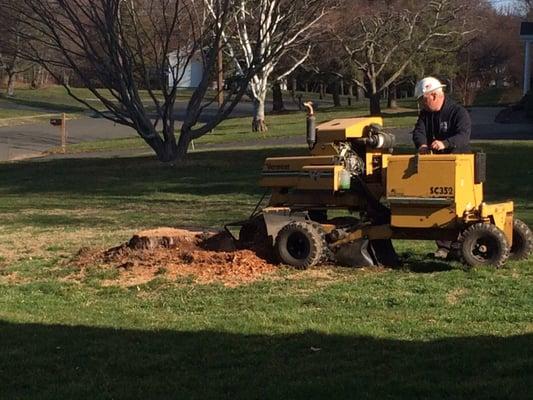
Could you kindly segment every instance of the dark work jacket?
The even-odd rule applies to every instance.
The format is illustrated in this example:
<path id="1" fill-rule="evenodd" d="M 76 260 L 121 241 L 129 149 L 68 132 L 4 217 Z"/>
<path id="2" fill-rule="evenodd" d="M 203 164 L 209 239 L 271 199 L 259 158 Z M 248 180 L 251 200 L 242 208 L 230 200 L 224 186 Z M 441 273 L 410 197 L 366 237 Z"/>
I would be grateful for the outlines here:
<path id="1" fill-rule="evenodd" d="M 444 103 L 440 111 L 436 112 L 421 111 L 412 134 L 414 143 L 417 149 L 424 144 L 430 147 L 433 140 L 439 140 L 443 142 L 446 147 L 441 153 L 466 153 L 470 152 L 470 148 L 471 122 L 469 114 L 465 108 L 446 96 Z"/>

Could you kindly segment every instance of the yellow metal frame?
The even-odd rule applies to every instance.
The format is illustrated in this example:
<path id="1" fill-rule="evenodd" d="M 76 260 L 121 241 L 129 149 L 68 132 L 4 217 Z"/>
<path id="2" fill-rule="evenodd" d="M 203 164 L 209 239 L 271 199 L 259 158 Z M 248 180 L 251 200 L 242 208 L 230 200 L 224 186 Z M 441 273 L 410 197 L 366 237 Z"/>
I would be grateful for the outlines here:
<path id="1" fill-rule="evenodd" d="M 335 119 L 321 124 L 316 127 L 317 139 L 318 143 L 338 142 L 345 141 L 351 138 L 359 138 L 363 137 L 366 127 L 372 124 L 377 124 L 383 126 L 383 117 L 363 117 L 359 118 Z"/>
<path id="2" fill-rule="evenodd" d="M 480 217 L 495 225 L 504 232 L 510 246 L 512 245 L 513 235 L 513 219 L 514 205 L 512 201 L 495 204 L 487 204 L 483 202 L 480 207 Z"/>
<path id="3" fill-rule="evenodd" d="M 389 239 L 393 237 L 393 232 L 390 225 L 386 224 L 384 225 L 366 225 L 352 232 L 345 237 L 333 243 L 332 242 L 332 246 L 340 246 L 347 243 L 358 240 L 363 239 L 375 240 L 378 239 Z"/>
<path id="4" fill-rule="evenodd" d="M 391 156 L 387 158 L 387 198 L 391 205 L 392 217 L 391 223 L 393 227 L 406 228 L 447 228 L 455 225 L 468 214 L 479 208 L 482 201 L 483 183 L 475 183 L 474 154 L 454 154 L 452 155 L 405 155 Z"/>
<path id="5" fill-rule="evenodd" d="M 377 238 L 389 238 L 395 230 L 399 232 L 430 231 L 440 228 L 455 233 L 470 223 L 481 222 L 492 223 L 504 232 L 508 242 L 512 245 L 513 217 L 513 202 L 508 202 L 490 205 L 483 202 L 483 183 L 476 183 L 475 154 L 419 155 L 392 155 L 381 149 L 374 149 L 368 146 L 363 157 L 365 164 L 365 183 L 376 199 L 386 197 L 391 209 L 391 226 L 363 227 L 349 235 L 350 240 L 356 240 L 362 237 Z M 309 156 L 267 158 L 264 164 L 260 186 L 273 188 L 270 206 L 286 206 L 304 210 L 320 207 L 329 208 L 366 209 L 366 198 L 359 193 L 341 188 L 340 182 L 343 168 L 338 158 L 342 142 L 364 137 L 367 127 L 371 124 L 383 125 L 382 117 L 367 117 L 363 118 L 337 119 L 319 125 L 316 129 L 316 143 Z M 364 146 L 363 141 L 357 146 Z"/>

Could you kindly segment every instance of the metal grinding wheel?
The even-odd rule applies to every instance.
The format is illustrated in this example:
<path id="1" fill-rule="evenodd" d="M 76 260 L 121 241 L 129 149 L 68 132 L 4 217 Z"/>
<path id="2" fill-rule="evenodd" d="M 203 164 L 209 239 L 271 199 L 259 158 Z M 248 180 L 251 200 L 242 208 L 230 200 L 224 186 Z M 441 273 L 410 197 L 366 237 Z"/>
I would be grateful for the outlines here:
<path id="1" fill-rule="evenodd" d="M 371 256 L 368 249 L 369 247 L 369 239 L 362 239 L 340 246 L 334 253 L 334 258 L 338 264 L 349 267 L 357 267 L 372 266 L 376 265 Z"/>

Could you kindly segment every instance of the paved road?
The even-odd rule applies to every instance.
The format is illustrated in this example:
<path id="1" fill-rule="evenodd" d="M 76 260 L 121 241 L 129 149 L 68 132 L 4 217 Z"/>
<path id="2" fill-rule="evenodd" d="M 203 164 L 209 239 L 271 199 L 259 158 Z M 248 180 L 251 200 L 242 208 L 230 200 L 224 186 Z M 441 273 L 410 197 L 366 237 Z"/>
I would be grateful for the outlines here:
<path id="1" fill-rule="evenodd" d="M 60 146 L 60 128 L 44 123 L 29 124 L 7 127 L 0 127 L 0 161 L 12 160 L 39 156 L 48 149 Z M 67 121 L 68 138 L 67 143 L 72 144 L 103 139 L 122 138 L 136 136 L 136 132 L 131 128 L 114 123 L 104 118 L 92 118 L 88 115 L 81 118 Z M 252 115 L 253 108 L 251 102 L 243 101 L 233 111 L 230 115 L 234 117 Z M 179 103 L 177 107 L 176 116 L 178 123 L 184 119 L 186 103 Z M 216 111 L 216 105 L 205 110 L 201 121 L 205 121 L 214 116 Z M 287 100 L 286 105 L 288 109 L 296 107 Z M 266 104 L 267 109 L 271 108 L 271 104 Z"/>
<path id="2" fill-rule="evenodd" d="M 472 123 L 472 139 L 499 140 L 529 140 L 533 139 L 533 123 L 496 123 L 494 122 L 496 115 L 504 108 L 494 107 L 473 107 L 470 112 Z"/>
<path id="3" fill-rule="evenodd" d="M 10 160 L 38 156 L 48 149 L 61 145 L 59 128 L 45 123 L 39 124 L 30 124 L 12 127 L 6 127 L 0 128 L 0 160 Z M 76 143 L 87 141 L 109 138 L 116 138 L 132 136 L 136 133 L 132 129 L 120 125 L 116 125 L 109 121 L 103 119 L 87 118 L 72 120 L 67 121 L 68 133 L 68 143 Z"/>
<path id="4" fill-rule="evenodd" d="M 38 156 L 48 149 L 60 145 L 59 129 L 44 123 L 0 128 L 0 161 L 19 159 L 29 157 Z M 510 139 L 514 140 L 533 139 L 533 124 L 498 124 L 493 122 L 494 118 L 501 108 L 472 108 L 471 113 L 473 126 L 472 133 L 472 139 Z M 101 118 L 84 117 L 76 120 L 68 121 L 68 143 L 77 143 L 102 139 L 131 137 L 137 134 L 132 129 Z M 301 137 L 274 139 L 270 139 L 264 142 L 265 145 L 288 144 L 305 144 L 304 132 Z M 234 111 L 232 116 L 242 116 L 251 115 L 252 105 L 248 102 L 242 102 Z M 397 143 L 410 143 L 411 139 L 409 133 L 410 129 L 394 129 L 397 139 Z M 178 120 L 183 120 L 184 107 L 178 111 Z M 215 109 L 209 109 L 206 115 L 206 119 L 213 115 Z"/>

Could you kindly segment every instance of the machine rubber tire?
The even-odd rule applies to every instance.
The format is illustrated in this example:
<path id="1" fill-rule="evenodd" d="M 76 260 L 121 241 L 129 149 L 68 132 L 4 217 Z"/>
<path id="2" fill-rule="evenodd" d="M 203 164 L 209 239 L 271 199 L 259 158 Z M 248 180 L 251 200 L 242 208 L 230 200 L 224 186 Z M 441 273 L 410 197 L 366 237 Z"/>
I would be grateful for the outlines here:
<path id="1" fill-rule="evenodd" d="M 320 234 L 323 245 L 323 252 L 322 257 L 320 261 L 333 261 L 334 257 L 333 253 L 328 246 L 328 242 L 326 238 L 326 232 L 325 232 L 323 227 L 320 223 L 313 221 L 309 221 L 315 228 L 318 232 Z"/>
<path id="2" fill-rule="evenodd" d="M 487 223 L 476 223 L 467 228 L 462 234 L 460 239 L 461 245 L 461 254 L 464 262 L 471 266 L 478 266 L 491 265 L 497 267 L 503 266 L 509 257 L 510 247 L 503 231 L 494 225 Z"/>
<path id="3" fill-rule="evenodd" d="M 280 262 L 303 269 L 315 265 L 323 259 L 325 255 L 326 245 L 323 232 L 318 224 L 305 221 L 300 221 L 296 222 L 292 222 L 284 226 L 279 232 L 276 238 L 274 249 L 276 256 Z"/>
<path id="4" fill-rule="evenodd" d="M 533 233 L 526 224 L 522 221 L 518 219 L 514 219 L 513 224 L 513 243 L 510 250 L 510 259 L 515 260 L 523 260 L 527 259 L 533 251 Z"/>

